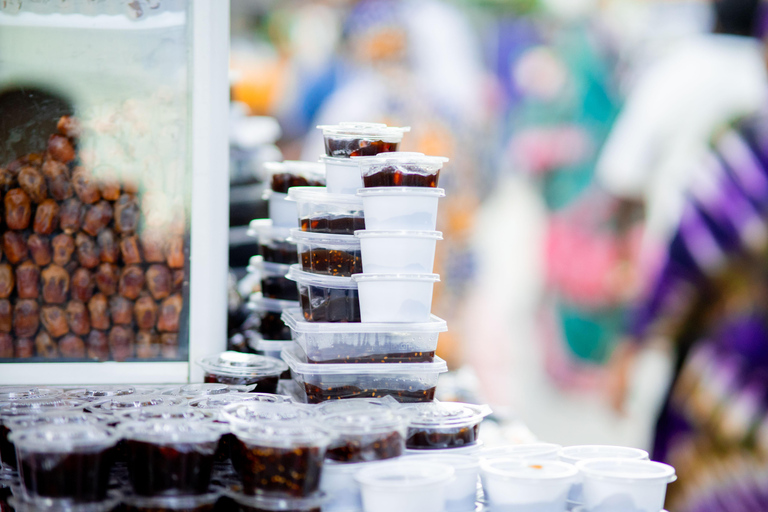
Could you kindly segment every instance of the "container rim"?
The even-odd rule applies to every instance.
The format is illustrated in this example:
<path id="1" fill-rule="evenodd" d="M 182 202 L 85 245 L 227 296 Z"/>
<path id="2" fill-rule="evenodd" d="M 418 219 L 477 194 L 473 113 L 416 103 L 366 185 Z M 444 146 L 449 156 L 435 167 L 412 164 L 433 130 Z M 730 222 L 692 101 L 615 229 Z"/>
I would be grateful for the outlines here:
<path id="1" fill-rule="evenodd" d="M 247 304 L 248 309 L 255 311 L 265 311 L 279 313 L 287 309 L 299 307 L 299 301 L 291 301 L 264 297 L 262 292 L 254 292 L 249 296 L 248 305 Z"/>
<path id="2" fill-rule="evenodd" d="M 287 200 L 297 202 L 342 205 L 351 205 L 362 209 L 363 203 L 362 199 L 353 194 L 347 194 L 331 193 L 327 191 L 327 187 L 316 187 L 302 186 L 300 187 L 291 187 L 287 194 Z"/>
<path id="3" fill-rule="evenodd" d="M 444 464 L 423 461 L 399 460 L 397 461 L 385 462 L 362 469 L 355 476 L 355 480 L 362 485 L 387 488 L 398 489 L 415 485 L 423 486 L 436 484 L 450 481 L 455 475 L 454 467 Z M 393 478 L 386 478 L 395 476 L 406 477 L 401 479 Z M 411 483 L 407 481 L 408 477 L 412 479 Z"/>
<path id="4" fill-rule="evenodd" d="M 643 483 L 656 483 L 661 480 L 668 484 L 677 480 L 675 468 L 670 465 L 655 461 L 607 458 L 578 461 L 575 466 L 587 477 L 598 480 Z M 613 466 L 614 470 L 598 467 L 602 466 Z"/>
<path id="5" fill-rule="evenodd" d="M 306 231 L 301 230 L 301 228 L 292 228 L 290 234 L 288 241 L 299 243 L 303 242 L 314 243 L 324 243 L 332 245 L 340 245 L 359 246 L 360 244 L 358 238 L 354 235 L 338 234 L 322 233 Z"/>
<path id="6" fill-rule="evenodd" d="M 637 448 L 614 445 L 573 445 L 561 448 L 558 454 L 561 460 L 574 464 L 579 461 L 601 458 L 608 458 L 638 460 L 649 460 L 649 455 L 647 451 Z M 623 455 L 617 455 L 605 454 L 610 451 L 621 452 Z"/>
<path id="7" fill-rule="evenodd" d="M 424 231 L 402 230 L 356 230 L 353 235 L 358 238 L 417 238 L 428 239 L 443 240 L 443 233 L 439 231 Z"/>
<path id="8" fill-rule="evenodd" d="M 357 283 L 350 277 L 330 276 L 306 272 L 300 269 L 300 264 L 291 265 L 289 273 L 285 277 L 300 284 L 307 284 L 322 287 L 342 289 L 357 289 Z"/>
<path id="9" fill-rule="evenodd" d="M 412 332 L 427 333 L 444 332 L 448 330 L 447 322 L 435 315 L 431 315 L 429 322 L 417 323 L 385 323 L 381 322 L 373 323 L 315 322 L 309 322 L 304 318 L 300 308 L 294 307 L 283 310 L 281 318 L 292 331 L 300 333 L 325 334 L 333 334 L 342 333 L 346 334 L 367 333 L 405 333 Z"/>
<path id="10" fill-rule="evenodd" d="M 359 274 L 354 274 L 350 277 L 357 283 L 372 281 L 407 281 L 430 282 L 432 283 L 439 282 L 440 278 L 439 274 L 370 274 L 363 273 Z"/>
<path id="11" fill-rule="evenodd" d="M 436 374 L 448 372 L 447 363 L 436 355 L 432 363 L 371 363 L 349 364 L 342 363 L 338 364 L 315 364 L 302 362 L 296 352 L 300 349 L 295 345 L 283 349 L 281 355 L 286 364 L 290 367 L 292 372 L 308 375 L 329 375 L 386 374 L 391 376 L 405 374 Z"/>
<path id="12" fill-rule="evenodd" d="M 361 188 L 357 190 L 357 196 L 365 197 L 376 196 L 419 196 L 436 197 L 438 198 L 445 197 L 445 189 L 433 187 L 383 187 Z"/>
<path id="13" fill-rule="evenodd" d="M 485 473 L 498 477 L 506 479 L 510 479 L 525 480 L 531 483 L 544 482 L 556 480 L 569 480 L 574 478 L 578 475 L 579 471 L 576 466 L 563 462 L 555 460 L 528 459 L 510 458 L 499 458 L 497 459 L 483 459 L 480 463 L 481 470 Z M 557 473 L 551 474 L 535 475 L 521 472 L 534 466 L 539 466 L 538 470 L 547 466 L 560 469 Z M 502 465 L 513 466 L 507 469 L 496 467 Z"/>

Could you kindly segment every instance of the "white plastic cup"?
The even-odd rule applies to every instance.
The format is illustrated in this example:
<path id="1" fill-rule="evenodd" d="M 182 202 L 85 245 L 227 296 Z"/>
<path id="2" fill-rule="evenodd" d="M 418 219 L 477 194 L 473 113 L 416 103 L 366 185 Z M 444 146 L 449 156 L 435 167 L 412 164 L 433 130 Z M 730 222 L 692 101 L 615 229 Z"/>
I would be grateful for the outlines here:
<path id="1" fill-rule="evenodd" d="M 579 472 L 573 465 L 554 460 L 529 460 L 502 458 L 482 460 L 480 465 L 482 483 L 485 495 L 492 508 L 512 512 L 563 512 L 566 507 L 567 495 L 571 485 Z"/>
<path id="2" fill-rule="evenodd" d="M 367 512 L 444 512 L 446 503 L 446 487 L 454 480 L 455 472 L 452 466 L 430 462 L 419 462 L 408 460 L 384 462 L 357 472 L 355 478 L 361 487 L 363 510 Z"/>
<path id="3" fill-rule="evenodd" d="M 385 231 L 361 230 L 354 233 L 360 239 L 363 271 L 367 273 L 396 274 L 428 274 L 433 272 L 435 252 L 437 241 L 443 239 L 441 231 Z"/>
<path id="4" fill-rule="evenodd" d="M 295 228 L 299 227 L 297 208 L 296 202 L 288 200 L 288 193 L 283 193 L 275 192 L 270 189 L 264 191 L 262 199 L 267 200 L 269 217 L 272 221 L 272 225 L 276 227 L 287 228 Z"/>
<path id="5" fill-rule="evenodd" d="M 396 230 L 435 231 L 437 222 L 438 199 L 445 196 L 445 190 L 441 188 L 415 187 L 377 187 L 357 190 L 357 195 L 362 197 L 365 214 L 366 229 L 373 230 Z"/>
<path id="6" fill-rule="evenodd" d="M 449 465 L 455 470 L 455 479 L 451 482 L 446 491 L 446 512 L 470 512 L 474 510 L 477 496 L 477 488 L 479 473 L 479 461 L 476 457 L 469 455 L 458 455 L 441 453 L 410 456 L 409 460 L 432 462 Z"/>
<path id="7" fill-rule="evenodd" d="M 357 160 L 353 159 L 321 155 L 318 160 L 325 165 L 326 173 L 326 188 L 328 193 L 333 194 L 355 194 L 357 190 L 363 187 L 363 183 Z"/>
<path id="8" fill-rule="evenodd" d="M 675 469 L 671 466 L 658 462 L 643 460 L 611 459 L 593 459 L 580 461 L 576 465 L 583 479 L 583 487 L 584 507 L 591 512 L 625 512 L 629 510 L 633 512 L 658 512 L 663 509 L 668 484 L 676 480 Z"/>
<path id="9" fill-rule="evenodd" d="M 328 501 L 323 507 L 323 512 L 359 512 L 363 509 L 360 485 L 354 477 L 361 470 L 381 462 L 368 462 L 347 464 L 324 461 L 320 484 L 320 490 L 328 496 Z"/>
<path id="10" fill-rule="evenodd" d="M 396 323 L 425 322 L 430 319 L 434 283 L 439 281 L 439 276 L 435 274 L 356 274 L 351 277 L 358 287 L 361 322 L 389 322 Z"/>
<path id="11" fill-rule="evenodd" d="M 488 459 L 509 458 L 525 460 L 533 459 L 538 460 L 558 460 L 558 454 L 562 447 L 560 444 L 537 442 L 539 443 L 533 443 L 509 445 L 483 449 L 478 456 L 484 459 Z"/>

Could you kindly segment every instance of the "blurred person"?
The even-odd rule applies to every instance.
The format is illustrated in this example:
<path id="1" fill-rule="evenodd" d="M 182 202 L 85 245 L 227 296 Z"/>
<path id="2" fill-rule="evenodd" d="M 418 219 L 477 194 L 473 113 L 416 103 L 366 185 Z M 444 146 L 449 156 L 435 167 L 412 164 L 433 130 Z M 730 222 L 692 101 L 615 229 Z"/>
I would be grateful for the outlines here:
<path id="1" fill-rule="evenodd" d="M 625 212 L 645 208 L 646 226 L 640 253 L 639 280 L 647 284 L 633 316 L 629 337 L 613 354 L 614 378 L 609 390 L 617 408 L 624 403 L 630 369 L 642 345 L 656 341 L 673 346 L 673 380 L 657 421 L 652 457 L 676 466 L 680 481 L 669 488 L 668 508 L 677 511 L 730 511 L 759 512 L 768 510 L 768 422 L 765 415 L 768 404 L 768 263 L 768 117 L 763 113 L 768 105 L 768 84 L 763 47 L 752 35 L 763 31 L 759 0 L 721 0 L 714 2 L 715 34 L 691 38 L 646 72 L 632 92 L 603 151 L 598 167 L 602 185 L 624 201 Z"/>

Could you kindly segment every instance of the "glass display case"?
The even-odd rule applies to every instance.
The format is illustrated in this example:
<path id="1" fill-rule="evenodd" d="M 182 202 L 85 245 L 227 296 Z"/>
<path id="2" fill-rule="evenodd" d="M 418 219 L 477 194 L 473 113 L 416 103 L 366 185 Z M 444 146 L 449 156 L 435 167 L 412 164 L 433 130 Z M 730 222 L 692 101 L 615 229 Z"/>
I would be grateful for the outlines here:
<path id="1" fill-rule="evenodd" d="M 220 0 L 6 0 L 0 3 L 0 195 L 0 384 L 150 383 L 196 381 L 203 377 L 193 360 L 226 348 L 226 317 L 228 182 L 228 2 Z"/>

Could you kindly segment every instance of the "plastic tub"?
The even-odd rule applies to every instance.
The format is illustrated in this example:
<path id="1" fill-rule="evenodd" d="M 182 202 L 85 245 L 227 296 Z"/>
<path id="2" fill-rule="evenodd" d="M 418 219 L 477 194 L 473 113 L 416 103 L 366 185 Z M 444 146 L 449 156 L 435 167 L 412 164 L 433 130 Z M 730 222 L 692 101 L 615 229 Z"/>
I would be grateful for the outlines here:
<path id="1" fill-rule="evenodd" d="M 291 337 L 290 330 L 284 323 L 281 317 L 283 311 L 290 308 L 296 308 L 300 305 L 298 301 L 288 301 L 263 297 L 262 293 L 255 293 L 250 296 L 248 304 L 248 308 L 253 311 L 253 316 L 246 321 L 245 327 L 249 329 L 255 329 L 264 339 L 271 340 L 285 340 Z M 298 288 L 296 284 L 291 282 L 294 288 Z"/>
<path id="2" fill-rule="evenodd" d="M 455 478 L 446 489 L 446 512 L 470 512 L 474 510 L 477 496 L 479 469 L 479 462 L 477 458 L 469 455 L 460 455 L 438 454 L 428 453 L 430 454 L 418 455 L 408 459 L 418 461 L 433 462 L 452 466 L 455 472 Z"/>
<path id="3" fill-rule="evenodd" d="M 49 425 L 10 433 L 10 440 L 16 445 L 23 496 L 27 500 L 44 506 L 70 502 L 92 502 L 106 499 L 112 462 L 111 449 L 117 442 L 117 438 L 105 428 L 87 424 Z"/>
<path id="4" fill-rule="evenodd" d="M 394 230 L 435 231 L 437 223 L 438 199 L 445 196 L 445 191 L 440 188 L 410 187 L 379 187 L 361 189 L 356 194 L 362 197 L 366 222 L 366 229 L 373 230 Z"/>
<path id="5" fill-rule="evenodd" d="M 255 237 L 258 241 L 259 247 L 259 251 L 264 261 L 285 264 L 291 264 L 298 263 L 298 256 L 295 244 L 289 241 L 291 227 L 285 227 L 273 226 L 272 219 L 256 219 L 251 221 L 247 232 L 249 236 Z"/>
<path id="6" fill-rule="evenodd" d="M 455 472 L 452 466 L 431 462 L 419 462 L 408 459 L 383 463 L 363 469 L 356 473 L 355 478 L 360 485 L 364 512 L 444 512 L 446 504 L 447 487 L 454 480 Z"/>
<path id="7" fill-rule="evenodd" d="M 176 496 L 163 496 L 149 497 L 134 495 L 123 496 L 122 499 L 123 512 L 214 512 L 217 502 L 221 496 L 217 493 L 210 493 L 202 495 Z"/>
<path id="8" fill-rule="evenodd" d="M 447 331 L 447 323 L 433 314 L 426 323 L 358 323 L 354 324 L 336 323 L 331 324 L 306 321 L 299 309 L 286 309 L 281 318 L 290 329 L 293 340 L 303 350 L 303 362 L 325 364 L 358 363 L 409 363 L 433 361 L 438 341 L 439 333 Z"/>
<path id="9" fill-rule="evenodd" d="M 324 172 L 324 166 L 314 162 L 287 161 L 283 162 L 268 162 L 264 164 L 264 170 L 269 174 L 270 189 L 265 190 L 262 198 L 268 202 L 268 210 L 274 226 L 287 227 L 298 227 L 296 204 L 288 199 L 289 189 L 293 187 L 321 187 L 325 185 Z"/>
<path id="10" fill-rule="evenodd" d="M 325 276 L 301 271 L 298 265 L 293 265 L 288 276 L 291 279 L 297 282 L 299 292 L 300 304 L 305 320 L 312 322 L 360 322 L 360 306 L 357 283 L 350 277 Z"/>
<path id="11" fill-rule="evenodd" d="M 7 510 L 15 512 L 108 512 L 123 511 L 120 507 L 120 501 L 116 494 L 108 493 L 108 497 L 103 501 L 87 503 L 68 503 L 59 505 L 47 506 L 41 507 L 39 503 L 29 502 L 23 500 L 20 495 L 8 498 L 7 502 L 0 496 L 0 506 L 7 505 L 8 508 L 1 508 L 1 510 Z"/>
<path id="12" fill-rule="evenodd" d="M 518 444 L 487 448 L 481 451 L 480 457 L 487 459 L 510 458 L 525 460 L 535 459 L 536 460 L 558 460 L 558 454 L 562 446 L 558 444 L 537 442 L 537 443 Z"/>
<path id="13" fill-rule="evenodd" d="M 343 158 L 348 158 L 356 156 L 370 156 L 385 152 L 396 152 L 404 134 L 410 131 L 410 127 L 392 127 L 379 123 L 343 122 L 336 125 L 318 125 L 317 128 L 322 130 L 324 140 L 326 155 L 330 157 Z"/>
<path id="14" fill-rule="evenodd" d="M 323 508 L 323 512 L 360 512 L 363 508 L 360 486 L 354 476 L 363 469 L 380 464 L 380 462 L 358 463 L 338 463 L 326 460 L 324 464 L 319 488 L 328 496 L 328 502 Z"/>
<path id="15" fill-rule="evenodd" d="M 280 375 L 288 368 L 283 361 L 271 357 L 227 351 L 201 359 L 196 362 L 205 370 L 204 381 L 208 383 L 218 383 L 250 386 L 256 384 L 256 392 L 267 393 L 276 393 Z"/>
<path id="16" fill-rule="evenodd" d="M 276 496 L 260 495 L 248 495 L 228 489 L 225 494 L 233 503 L 234 509 L 226 508 L 221 509 L 230 512 L 315 512 L 325 511 L 328 496 L 321 492 L 315 494 L 304 498 L 293 498 Z"/>
<path id="17" fill-rule="evenodd" d="M 210 484 L 215 455 L 219 440 L 223 433 L 223 429 L 211 422 L 192 422 L 182 420 L 157 420 L 142 422 L 131 422 L 120 425 L 118 432 L 124 438 L 127 455 L 127 465 L 130 484 L 136 494 L 144 496 L 171 495 L 198 495 L 207 493 Z"/>
<path id="18" fill-rule="evenodd" d="M 356 274 L 352 278 L 358 286 L 361 321 L 365 323 L 389 322 L 396 323 L 413 323 L 430 321 L 432 301 L 434 283 L 440 280 L 438 274 L 369 274 Z"/>
<path id="19" fill-rule="evenodd" d="M 443 239 L 441 231 L 382 231 L 364 230 L 355 232 L 356 237 L 360 240 L 363 272 L 377 274 L 428 274 L 433 272 L 435 253 L 437 241 Z"/>
<path id="20" fill-rule="evenodd" d="M 326 167 L 327 184 L 326 188 L 328 193 L 354 195 L 363 185 L 357 161 L 349 158 L 331 157 L 325 155 L 321 155 L 318 160 Z"/>
<path id="21" fill-rule="evenodd" d="M 642 460 L 614 459 L 592 459 L 578 462 L 576 466 L 581 474 L 583 482 L 584 507 L 593 512 L 623 512 L 629 510 L 636 512 L 657 512 L 663 508 L 668 484 L 676 480 L 675 469 L 671 466 L 658 462 Z"/>
<path id="22" fill-rule="evenodd" d="M 309 273 L 333 276 L 349 277 L 353 274 L 362 272 L 362 266 L 360 240 L 352 235 L 338 235 L 306 232 L 296 229 L 291 231 L 291 240 L 296 243 L 302 270 Z"/>
<path id="23" fill-rule="evenodd" d="M 298 292 L 295 284 L 284 276 L 289 272 L 290 265 L 264 261 L 263 256 L 255 256 L 250 259 L 247 269 L 248 273 L 258 273 L 260 280 L 262 297 L 266 298 L 289 301 L 298 301 Z"/>
<path id="24" fill-rule="evenodd" d="M 430 450 L 450 448 L 457 448 L 474 444 L 478 441 L 480 425 L 484 418 L 491 413 L 491 409 L 486 405 L 478 405 L 454 402 L 435 402 L 424 404 L 416 404 L 403 409 L 409 418 L 406 447 L 415 450 Z"/>
<path id="25" fill-rule="evenodd" d="M 326 458 L 338 462 L 348 463 L 369 462 L 394 458 L 402 455 L 405 448 L 405 438 L 407 427 L 407 417 L 397 413 L 390 408 L 372 407 L 364 407 L 328 415 L 323 417 L 321 423 L 334 437 L 326 453 Z"/>
<path id="26" fill-rule="evenodd" d="M 290 367 L 294 381 L 298 384 L 301 391 L 301 398 L 308 403 L 320 403 L 324 401 L 344 398 L 375 397 L 391 396 L 399 402 L 427 402 L 433 400 L 439 374 L 447 371 L 446 362 L 436 356 L 433 363 L 402 363 L 397 365 L 374 363 L 352 365 L 348 364 L 314 364 L 301 362 L 300 348 L 294 346 L 283 351 L 283 358 Z"/>
<path id="27" fill-rule="evenodd" d="M 445 163 L 449 161 L 447 157 L 427 156 L 421 153 L 409 152 L 393 152 L 381 154 L 373 157 L 356 157 L 365 188 L 386 187 L 437 187 L 440 171 Z"/>
<path id="28" fill-rule="evenodd" d="M 351 235 L 357 230 L 365 229 L 365 225 L 362 199 L 354 195 L 355 191 L 345 194 L 331 194 L 324 188 L 300 187 L 291 189 L 288 196 L 290 200 L 296 201 L 296 205 L 299 225 L 302 231 L 328 234 Z"/>
<path id="29" fill-rule="evenodd" d="M 538 512 L 563 512 L 566 508 L 567 494 L 578 473 L 575 466 L 555 460 L 526 461 L 519 459 L 491 459 L 481 461 L 481 478 L 485 496 L 492 508 L 499 508 L 512 512 L 526 512 L 534 510 Z"/>

